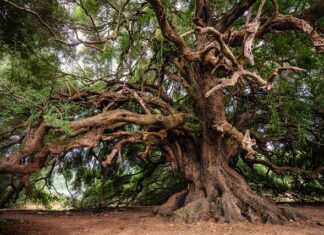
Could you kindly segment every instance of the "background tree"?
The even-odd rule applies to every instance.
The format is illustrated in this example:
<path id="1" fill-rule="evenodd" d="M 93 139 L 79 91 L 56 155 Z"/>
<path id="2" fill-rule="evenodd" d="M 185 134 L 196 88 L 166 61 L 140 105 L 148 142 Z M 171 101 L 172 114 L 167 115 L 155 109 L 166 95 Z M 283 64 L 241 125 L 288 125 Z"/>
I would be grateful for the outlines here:
<path id="1" fill-rule="evenodd" d="M 319 178 L 314 184 L 320 187 L 323 164 L 323 59 L 318 53 L 324 50 L 321 18 L 324 13 L 323 1 L 256 1 L 252 0 L 230 1 L 162 1 L 157 0 L 141 1 L 94 1 L 90 0 L 53 2 L 13 1 L 1 0 L 1 16 L 4 20 L 2 27 L 14 36 L 1 35 L 4 61 L 1 65 L 1 81 L 0 85 L 2 113 L 1 120 L 4 156 L 0 160 L 0 172 L 17 181 L 18 188 L 28 184 L 30 176 L 44 167 L 68 160 L 68 153 L 81 147 L 93 152 L 88 160 L 101 164 L 103 174 L 119 159 L 125 157 L 141 159 L 145 162 L 155 156 L 157 161 L 165 155 L 171 166 L 181 172 L 187 184 L 186 188 L 172 197 L 156 211 L 163 215 L 173 215 L 188 222 L 209 218 L 226 222 L 244 220 L 278 223 L 297 218 L 288 208 L 280 208 L 254 193 L 239 173 L 246 174 L 247 169 L 265 170 L 269 174 L 299 174 L 308 178 Z M 87 176 L 86 168 L 79 172 L 83 179 Z M 100 149 L 104 154 L 98 154 L 94 150 L 104 143 Z M 145 171 L 143 178 L 151 176 L 153 172 Z M 16 151 L 7 147 L 20 146 Z M 147 169 L 155 168 L 154 162 Z M 17 30 L 12 31 L 12 24 Z"/>

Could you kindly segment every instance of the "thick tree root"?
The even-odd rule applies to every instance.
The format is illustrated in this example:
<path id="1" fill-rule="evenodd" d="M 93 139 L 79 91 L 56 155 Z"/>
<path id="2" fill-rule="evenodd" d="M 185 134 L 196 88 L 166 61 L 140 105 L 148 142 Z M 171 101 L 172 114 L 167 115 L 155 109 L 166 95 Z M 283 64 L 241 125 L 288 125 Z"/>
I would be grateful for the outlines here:
<path id="1" fill-rule="evenodd" d="M 213 141 L 207 142 L 202 149 L 202 163 L 197 167 L 193 167 L 194 160 L 182 168 L 189 183 L 187 190 L 173 195 L 166 203 L 156 210 L 157 213 L 166 216 L 173 216 L 175 221 L 184 221 L 188 223 L 193 223 L 200 220 L 211 220 L 223 223 L 237 222 L 247 220 L 253 223 L 260 223 L 282 224 L 304 218 L 294 208 L 285 206 L 277 206 L 272 202 L 260 196 L 256 195 L 245 181 L 236 171 L 229 167 L 225 157 L 214 145 Z M 180 201 L 185 203 L 179 203 Z"/>
<path id="2" fill-rule="evenodd" d="M 288 205 L 280 205 L 282 206 L 278 206 L 282 212 L 285 217 L 290 219 L 291 220 L 296 221 L 300 219 L 306 220 L 308 219 L 307 216 L 304 215 L 294 208 Z"/>
<path id="3" fill-rule="evenodd" d="M 187 194 L 186 190 L 172 196 L 165 204 L 158 208 L 155 212 L 163 216 L 172 216 L 173 222 L 179 222 L 194 223 L 201 220 L 211 220 L 216 222 L 225 223 L 237 222 L 247 220 L 253 223 L 260 223 L 283 224 L 287 222 L 291 222 L 306 218 L 295 209 L 289 206 L 277 206 L 258 196 L 254 195 L 255 201 L 251 205 L 243 204 L 241 200 L 230 194 L 224 194 L 216 199 L 215 201 L 210 201 L 206 198 L 202 198 L 188 203 L 183 207 L 179 208 L 178 200 Z"/>
<path id="4" fill-rule="evenodd" d="M 173 218 L 175 222 L 179 222 L 184 221 L 188 223 L 192 223 L 196 222 L 200 220 L 206 220 L 210 218 L 210 203 L 205 199 L 200 199 L 193 202 L 189 203 L 184 207 L 181 208 L 177 210 L 173 213 Z"/>
<path id="5" fill-rule="evenodd" d="M 159 214 L 163 216 L 168 216 L 172 215 L 174 211 L 183 206 L 184 202 L 185 202 L 185 198 L 187 194 L 187 190 L 186 190 L 176 193 L 169 198 L 164 204 L 156 208 L 155 209 L 153 212 Z"/>

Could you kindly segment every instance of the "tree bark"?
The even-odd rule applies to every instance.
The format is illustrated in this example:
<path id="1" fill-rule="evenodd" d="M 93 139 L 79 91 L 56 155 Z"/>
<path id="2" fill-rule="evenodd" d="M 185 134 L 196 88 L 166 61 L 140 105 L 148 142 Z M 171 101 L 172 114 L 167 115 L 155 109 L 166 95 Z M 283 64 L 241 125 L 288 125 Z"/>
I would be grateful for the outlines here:
<path id="1" fill-rule="evenodd" d="M 280 208 L 268 200 L 255 194 L 250 188 L 243 178 L 233 169 L 228 164 L 228 146 L 224 144 L 224 135 L 213 128 L 213 123 L 225 120 L 224 103 L 222 90 L 216 91 L 207 98 L 203 95 L 215 84 L 214 78 L 210 70 L 202 65 L 196 67 L 196 73 L 201 75 L 198 82 L 200 94 L 198 94 L 196 114 L 202 121 L 200 139 L 198 142 L 192 141 L 180 143 L 183 147 L 181 155 L 177 155 L 178 166 L 188 183 L 188 188 L 184 191 L 176 194 L 156 211 L 163 215 L 173 215 L 174 219 L 192 223 L 200 220 L 211 219 L 217 222 L 230 222 L 241 221 L 246 219 L 252 222 L 262 222 L 277 223 L 281 224 L 291 219 L 296 220 L 299 215 L 294 209 Z M 183 205 L 179 204 L 181 197 L 185 197 L 185 201 Z"/>

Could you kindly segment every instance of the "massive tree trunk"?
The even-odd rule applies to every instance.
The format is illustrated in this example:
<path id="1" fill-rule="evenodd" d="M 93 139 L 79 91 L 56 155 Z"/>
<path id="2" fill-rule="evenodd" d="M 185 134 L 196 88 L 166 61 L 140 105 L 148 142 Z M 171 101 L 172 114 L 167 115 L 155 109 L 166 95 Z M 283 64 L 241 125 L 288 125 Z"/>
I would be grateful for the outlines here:
<path id="1" fill-rule="evenodd" d="M 260 222 L 279 223 L 281 224 L 290 219 L 296 220 L 299 215 L 293 210 L 285 207 L 280 208 L 270 201 L 252 192 L 250 188 L 243 178 L 233 169 L 228 165 L 221 134 L 216 134 L 205 127 L 201 139 L 201 147 L 199 156 L 195 155 L 195 150 L 188 145 L 187 152 L 183 155 L 179 166 L 185 177 L 188 182 L 188 187 L 183 192 L 177 193 L 170 198 L 166 203 L 159 208 L 157 212 L 163 215 L 173 215 L 175 219 L 191 223 L 200 220 L 211 219 L 217 222 L 230 222 L 241 221 L 246 219 L 252 222 Z"/>
<path id="2" fill-rule="evenodd" d="M 175 219 L 179 219 L 191 223 L 198 220 L 211 219 L 220 222 L 226 222 L 241 221 L 245 219 L 254 222 L 283 223 L 290 219 L 295 220 L 298 214 L 291 209 L 277 207 L 275 204 L 264 198 L 255 194 L 250 188 L 243 178 L 233 169 L 228 164 L 228 155 L 230 146 L 225 144 L 226 137 L 214 128 L 214 123 L 220 122 L 225 119 L 223 94 L 222 90 L 215 92 L 206 99 L 204 95 L 214 84 L 214 80 L 211 72 L 205 67 L 201 65 L 197 68 L 196 73 L 200 75 L 199 84 L 199 92 L 197 100 L 197 107 L 196 114 L 202 122 L 201 127 L 201 133 L 198 141 L 185 142 L 179 144 L 183 147 L 182 154 L 177 156 L 177 162 L 180 170 L 188 182 L 188 188 L 181 192 L 174 195 L 163 205 L 156 211 L 163 215 L 173 215 Z"/>

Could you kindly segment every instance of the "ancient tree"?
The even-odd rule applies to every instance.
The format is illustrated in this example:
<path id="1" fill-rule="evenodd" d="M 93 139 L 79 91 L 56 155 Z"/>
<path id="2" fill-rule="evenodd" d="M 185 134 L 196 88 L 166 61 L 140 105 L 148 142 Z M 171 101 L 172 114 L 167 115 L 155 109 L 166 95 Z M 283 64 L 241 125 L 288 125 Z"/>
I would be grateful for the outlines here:
<path id="1" fill-rule="evenodd" d="M 42 30 L 49 40 L 43 47 L 66 53 L 82 47 L 89 67 L 86 72 L 75 65 L 71 73 L 58 68 L 48 76 L 70 79 L 57 82 L 47 94 L 47 98 L 41 102 L 31 102 L 36 112 L 34 120 L 27 123 L 20 119 L 13 122 L 1 132 L 3 141 L 17 133 L 23 138 L 10 141 L 20 143 L 20 148 L 9 156 L 0 158 L 0 173 L 20 176 L 22 184 L 28 184 L 28 176 L 45 166 L 47 162 L 77 147 L 93 148 L 100 142 L 111 143 L 110 152 L 100 163 L 107 168 L 120 157 L 126 144 L 139 144 L 144 147 L 140 155 L 144 159 L 152 150 L 164 154 L 173 167 L 182 173 L 188 185 L 185 190 L 174 195 L 155 212 L 165 215 L 173 215 L 189 222 L 211 218 L 221 222 L 227 222 L 245 220 L 278 223 L 297 218 L 295 214 L 284 208 L 280 208 L 252 191 L 241 175 L 228 164 L 239 157 L 247 164 L 259 164 L 279 175 L 291 172 L 313 178 L 320 177 L 324 167 L 317 160 L 316 167 L 300 168 L 293 164 L 289 166 L 280 165 L 268 158 L 269 144 L 272 140 L 293 142 L 293 135 L 273 136 L 264 136 L 268 117 L 262 110 L 269 110 L 271 103 L 266 103 L 267 93 L 273 91 L 279 80 L 291 78 L 288 82 L 294 83 L 298 78 L 312 72 L 298 66 L 293 58 L 273 56 L 269 62 L 258 58 L 262 53 L 255 53 L 256 49 L 266 47 L 277 34 L 282 38 L 296 36 L 316 55 L 324 51 L 323 25 L 319 24 L 324 13 L 324 1 L 301 1 L 287 7 L 283 1 L 275 0 L 208 1 L 204 0 L 172 2 L 156 0 L 140 1 L 62 1 L 60 10 L 65 13 L 54 15 L 63 18 L 47 20 L 47 12 L 29 1 L 14 1 L 2 0 L 3 7 L 10 13 L 23 14 Z M 82 105 L 83 109 L 78 113 L 65 117 L 54 107 L 61 102 Z M 11 99 L 20 101 L 27 98 L 16 95 L 7 83 L 1 83 L 0 91 Z M 322 151 L 321 125 L 316 127 L 315 139 L 309 136 L 309 143 L 320 146 L 316 158 Z M 119 50 L 120 53 L 109 56 L 109 63 L 100 59 L 100 55 Z M 323 113 L 320 105 L 313 110 L 321 124 Z M 286 123 L 289 128 L 296 130 L 293 123 Z M 78 9 L 77 14 L 72 18 L 72 9 Z M 184 203 L 179 203 L 179 198 L 185 198 Z M 52 8 L 54 13 L 60 8 Z M 56 119 L 50 118 L 54 112 Z M 69 62 L 61 60 L 61 64 Z"/>

